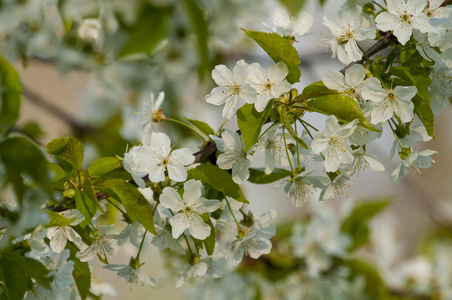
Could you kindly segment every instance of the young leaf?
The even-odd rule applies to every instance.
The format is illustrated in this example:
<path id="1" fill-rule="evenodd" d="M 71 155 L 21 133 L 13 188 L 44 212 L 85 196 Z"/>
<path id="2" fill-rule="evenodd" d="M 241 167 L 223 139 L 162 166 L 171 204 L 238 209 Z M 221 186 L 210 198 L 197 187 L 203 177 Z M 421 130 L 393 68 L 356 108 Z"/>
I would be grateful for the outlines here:
<path id="1" fill-rule="evenodd" d="M 50 220 L 46 227 L 66 226 L 67 226 L 76 220 L 76 217 L 69 219 L 63 216 L 58 213 L 51 211 L 49 211 L 47 212 L 50 218 Z"/>
<path id="2" fill-rule="evenodd" d="M 99 186 L 100 190 L 121 202 L 131 220 L 139 222 L 144 227 L 153 234 L 157 234 L 154 227 L 153 216 L 153 207 L 139 191 L 136 187 L 131 184 L 119 179 L 112 179 L 104 182 Z"/>
<path id="3" fill-rule="evenodd" d="M 83 160 L 84 154 L 84 150 L 82 145 L 80 141 L 73 137 L 66 137 L 62 138 L 56 138 L 46 145 L 46 151 L 51 154 L 53 154 L 55 158 L 62 166 L 67 172 L 74 170 L 72 169 L 80 170 Z"/>
<path id="4" fill-rule="evenodd" d="M 287 129 L 292 138 L 296 141 L 299 146 L 308 149 L 308 145 L 297 135 L 293 128 L 287 115 L 286 107 L 283 105 L 279 107 L 280 120 L 282 124 L 283 124 L 285 129 Z"/>
<path id="5" fill-rule="evenodd" d="M 7 180 L 12 183 L 19 200 L 23 199 L 24 187 L 24 180 L 22 177 L 23 172 L 32 178 L 42 189 L 50 194 L 50 182 L 48 174 L 48 164 L 41 150 L 27 138 L 19 136 L 15 136 L 6 139 L 0 143 L 0 159 L 6 168 Z"/>
<path id="6" fill-rule="evenodd" d="M 116 179 L 131 180 L 132 178 L 130 174 L 122 167 L 122 163 L 118 158 L 114 157 L 101 157 L 93 162 L 89 167 L 88 172 L 94 185 L 98 184 L 100 179 L 102 181 L 110 179 Z"/>
<path id="7" fill-rule="evenodd" d="M 293 172 L 283 169 L 281 169 L 275 168 L 272 173 L 268 174 L 264 173 L 264 168 L 251 168 L 250 171 L 250 175 L 248 179 L 249 182 L 257 184 L 266 184 L 270 183 L 275 182 L 283 178 L 290 176 Z"/>
<path id="8" fill-rule="evenodd" d="M 225 195 L 233 198 L 240 202 L 245 203 L 249 203 L 243 194 L 238 184 L 233 181 L 231 175 L 227 171 L 223 170 L 216 166 L 209 164 L 201 164 L 195 168 L 188 170 L 188 179 L 193 179 L 200 180 L 204 184 L 213 188 L 221 192 Z"/>
<path id="9" fill-rule="evenodd" d="M 292 16 L 296 16 L 301 9 L 303 8 L 306 2 L 306 0 L 278 0 L 281 4 L 285 6 Z"/>
<path id="10" fill-rule="evenodd" d="M 76 208 L 85 216 L 84 220 L 79 224 L 82 228 L 86 227 L 94 216 L 97 211 L 97 199 L 94 194 L 91 185 L 88 180 L 85 180 L 83 184 L 83 193 L 77 189 L 75 191 Z"/>
<path id="11" fill-rule="evenodd" d="M 359 121 L 358 125 L 372 131 L 378 132 L 379 130 L 376 129 L 367 121 L 357 103 L 352 99 L 346 96 L 342 95 L 330 95 L 326 96 L 317 97 L 309 101 L 308 100 L 307 109 L 316 112 L 327 115 L 335 115 L 337 119 L 343 122 L 348 123 L 356 119 L 360 120 Z"/>
<path id="12" fill-rule="evenodd" d="M 353 251 L 364 245 L 368 242 L 369 237 L 369 233 L 368 222 L 370 219 L 381 211 L 392 202 L 390 198 L 383 198 L 377 201 L 366 202 L 359 204 L 355 207 L 350 215 L 344 221 L 342 225 L 341 231 L 347 234 L 353 238 L 353 242 L 351 247 L 350 247 L 349 251 Z"/>
<path id="13" fill-rule="evenodd" d="M 263 112 L 257 112 L 253 104 L 246 104 L 239 109 L 237 113 L 237 122 L 241 132 L 243 140 L 245 144 L 245 151 L 247 151 L 256 143 L 260 133 L 263 126 L 267 120 L 271 112 L 271 108 L 273 105 L 273 101 L 270 101 L 266 108 Z"/>
<path id="14" fill-rule="evenodd" d="M 201 121 L 196 120 L 185 117 L 185 119 L 193 125 L 208 137 L 211 134 L 215 134 L 214 130 L 206 123 Z"/>
<path id="15" fill-rule="evenodd" d="M 157 7 L 147 3 L 148 2 L 143 2 L 143 4 L 138 15 L 135 23 L 129 31 L 127 40 L 120 50 L 117 56 L 120 58 L 130 55 L 139 54 L 151 55 L 152 51 L 167 35 L 167 21 L 171 11 L 169 8 L 163 7 Z"/>
<path id="16" fill-rule="evenodd" d="M 300 95 L 296 97 L 297 101 L 301 103 L 302 102 L 306 100 L 311 99 L 318 97 L 330 95 L 335 95 L 339 94 L 337 91 L 333 90 L 327 88 L 322 81 L 317 81 L 305 87 Z"/>
<path id="17" fill-rule="evenodd" d="M 187 11 L 191 20 L 193 29 L 197 37 L 198 52 L 199 56 L 200 62 L 199 74 L 201 78 L 209 71 L 209 60 L 208 37 L 208 24 L 206 20 L 204 11 L 198 6 L 197 1 L 193 0 L 184 0 L 186 5 Z"/>
<path id="18" fill-rule="evenodd" d="M 285 63 L 289 70 L 287 77 L 288 82 L 292 84 L 300 81 L 301 73 L 299 66 L 300 64 L 298 52 L 288 39 L 285 38 L 276 33 L 270 33 L 255 31 L 251 31 L 243 29 L 247 36 L 251 38 L 258 43 L 261 48 L 270 56 L 275 63 L 281 61 Z"/>
<path id="19" fill-rule="evenodd" d="M 8 63 L 1 55 L 0 57 L 0 128 L 0 136 L 6 131 L 12 129 L 17 120 L 19 116 L 21 101 L 22 88 L 19 79 L 19 77 L 13 66 Z"/>

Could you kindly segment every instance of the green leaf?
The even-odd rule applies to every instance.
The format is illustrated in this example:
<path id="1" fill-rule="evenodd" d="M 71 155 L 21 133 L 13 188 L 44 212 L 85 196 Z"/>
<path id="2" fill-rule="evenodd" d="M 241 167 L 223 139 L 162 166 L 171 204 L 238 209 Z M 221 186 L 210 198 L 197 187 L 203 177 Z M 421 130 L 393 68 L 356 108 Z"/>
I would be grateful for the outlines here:
<path id="1" fill-rule="evenodd" d="M 76 253 L 80 250 L 72 242 L 68 241 L 66 248 L 70 250 L 70 255 L 69 260 L 74 261 L 74 269 L 72 273 L 77 289 L 82 300 L 84 300 L 87 298 L 91 285 L 91 274 L 89 266 L 87 262 L 82 262 L 76 257 Z"/>
<path id="2" fill-rule="evenodd" d="M 296 134 L 287 115 L 286 107 L 282 104 L 279 108 L 280 120 L 281 122 L 288 131 L 292 138 L 296 141 L 299 146 L 308 149 L 308 145 Z"/>
<path id="3" fill-rule="evenodd" d="M 361 203 L 356 205 L 349 217 L 344 220 L 341 229 L 341 231 L 349 235 L 353 240 L 352 246 L 350 247 L 349 251 L 353 251 L 364 245 L 368 243 L 369 237 L 369 233 L 368 222 L 370 219 L 381 211 L 392 202 L 392 197 L 386 197 L 376 201 L 367 202 Z"/>
<path id="4" fill-rule="evenodd" d="M 50 280 L 48 276 L 49 270 L 40 262 L 34 259 L 27 257 L 19 255 L 17 256 L 21 258 L 20 259 L 21 266 L 27 275 L 27 276 L 32 278 L 36 280 L 39 284 L 45 287 L 50 288 Z"/>
<path id="5" fill-rule="evenodd" d="M 366 262 L 358 259 L 345 260 L 345 265 L 351 272 L 350 279 L 353 280 L 358 277 L 364 277 L 366 281 L 366 285 L 365 290 L 368 296 L 369 296 L 373 299 L 388 299 L 385 297 L 387 289 L 380 275 L 376 269 L 372 266 Z"/>
<path id="6" fill-rule="evenodd" d="M 429 136 L 434 137 L 434 116 L 431 107 L 430 94 L 427 88 L 431 85 L 432 81 L 428 75 L 428 70 L 425 69 L 421 70 L 414 67 L 405 67 L 403 66 L 399 67 L 392 67 L 390 73 L 402 79 L 406 85 L 416 86 L 418 92 L 412 100 L 414 107 L 414 111 L 421 121 L 425 127 Z"/>
<path id="7" fill-rule="evenodd" d="M 293 172 L 283 169 L 281 169 L 275 168 L 272 173 L 268 174 L 264 173 L 264 168 L 251 168 L 250 171 L 250 175 L 248 179 L 249 182 L 257 184 L 266 184 L 270 183 L 275 182 L 283 178 L 290 176 Z"/>
<path id="8" fill-rule="evenodd" d="M 70 225 L 70 224 L 76 220 L 76 217 L 69 219 L 63 216 L 58 213 L 51 211 L 49 211 L 47 212 L 50 217 L 50 222 L 45 226 L 47 227 L 66 226 Z"/>
<path id="9" fill-rule="evenodd" d="M 79 224 L 82 228 L 86 227 L 94 216 L 97 211 L 97 200 L 90 182 L 86 179 L 82 185 L 83 192 L 76 189 L 75 192 L 76 207 L 85 217 L 83 221 Z"/>
<path id="10" fill-rule="evenodd" d="M 131 220 L 136 221 L 143 225 L 147 230 L 156 235 L 153 219 L 153 207 L 139 191 L 136 187 L 131 184 L 119 179 L 112 179 L 104 182 L 99 186 L 100 190 L 121 202 Z"/>
<path id="11" fill-rule="evenodd" d="M 207 253 L 207 255 L 212 255 L 214 251 L 215 247 L 216 239 L 215 227 L 214 227 L 212 222 L 208 214 L 204 214 L 203 217 L 204 222 L 210 226 L 211 228 L 211 233 L 204 241 L 205 248 Z"/>
<path id="12" fill-rule="evenodd" d="M 0 258 L 0 282 L 3 282 L 4 293 L 6 294 L 8 299 L 13 300 L 22 300 L 24 295 L 27 290 L 30 279 L 22 268 L 20 263 L 17 258 L 15 254 L 11 253 L 4 253 Z"/>
<path id="13" fill-rule="evenodd" d="M 24 180 L 22 177 L 23 172 L 32 178 L 44 191 L 50 194 L 50 182 L 48 174 L 48 164 L 41 150 L 27 138 L 20 136 L 15 136 L 6 139 L 0 143 L 0 160 L 4 165 L 6 169 L 7 181 L 12 183 L 19 200 L 23 199 L 24 189 Z"/>
<path id="14" fill-rule="evenodd" d="M 251 38 L 258 43 L 261 48 L 270 56 L 275 63 L 281 61 L 285 63 L 289 70 L 287 77 L 288 82 L 292 84 L 300 81 L 301 73 L 299 66 L 300 64 L 298 52 L 288 39 L 285 38 L 276 33 L 270 33 L 255 31 L 251 31 L 243 29 L 247 36 Z"/>
<path id="15" fill-rule="evenodd" d="M 266 108 L 263 112 L 257 112 L 253 104 L 246 104 L 239 109 L 237 113 L 237 122 L 240 129 L 243 140 L 245 144 L 245 152 L 252 148 L 257 141 L 262 127 L 268 119 L 271 112 L 271 108 L 273 105 L 273 101 L 270 101 Z"/>
<path id="16" fill-rule="evenodd" d="M 193 125 L 208 137 L 209 137 L 210 134 L 215 134 L 214 130 L 206 123 L 201 121 L 196 120 L 185 117 L 185 119 Z"/>
<path id="17" fill-rule="evenodd" d="M 318 97 L 330 95 L 335 95 L 339 94 L 339 92 L 335 90 L 328 89 L 324 84 L 322 81 L 317 81 L 305 87 L 300 95 L 296 97 L 297 102 L 301 103 L 306 100 L 311 99 Z"/>
<path id="18" fill-rule="evenodd" d="M 190 19 L 192 23 L 193 30 L 197 37 L 197 41 L 198 51 L 200 62 L 199 74 L 202 79 L 204 75 L 210 71 L 209 61 L 208 36 L 208 24 L 206 20 L 204 11 L 198 6 L 196 0 L 184 0 Z"/>
<path id="19" fill-rule="evenodd" d="M 199 165 L 195 168 L 188 170 L 188 179 L 193 179 L 200 180 L 204 184 L 212 188 L 221 192 L 225 195 L 233 198 L 240 202 L 245 203 L 249 203 L 243 194 L 238 184 L 233 181 L 231 175 L 226 171 L 221 169 L 217 166 L 207 163 Z"/>
<path id="20" fill-rule="evenodd" d="M 13 66 L 8 63 L 1 55 L 0 57 L 0 136 L 6 131 L 12 129 L 17 120 L 19 116 L 21 103 L 21 99 L 22 89 L 19 79 L 19 77 Z"/>
<path id="21" fill-rule="evenodd" d="M 30 121 L 21 127 L 21 132 L 27 136 L 35 139 L 39 138 L 45 135 L 45 134 L 38 123 L 34 121 Z"/>
<path id="22" fill-rule="evenodd" d="M 74 169 L 80 169 L 83 161 L 84 154 L 84 150 L 82 145 L 80 141 L 73 137 L 66 137 L 62 138 L 56 138 L 46 145 L 46 151 L 51 154 L 53 154 L 56 160 L 62 165 L 63 169 L 68 172 Z"/>
<path id="23" fill-rule="evenodd" d="M 301 9 L 303 8 L 306 2 L 306 0 L 278 0 L 281 4 L 285 6 L 292 16 L 296 16 Z"/>
<path id="24" fill-rule="evenodd" d="M 67 180 L 68 180 L 69 174 L 64 171 L 60 165 L 51 163 L 48 163 L 48 168 L 53 174 L 52 184 L 52 188 L 60 191 L 64 190 L 64 185 Z"/>
<path id="25" fill-rule="evenodd" d="M 120 58 L 130 55 L 139 54 L 151 55 L 152 51 L 167 35 L 167 21 L 171 11 L 169 8 L 163 7 L 157 7 L 143 1 L 143 4 L 138 15 L 135 23 L 130 30 L 127 40 L 120 50 L 117 56 Z"/>
<path id="26" fill-rule="evenodd" d="M 352 99 L 346 96 L 342 95 L 329 95 L 327 96 L 323 96 L 317 97 L 309 101 L 308 100 L 307 109 L 316 112 L 326 115 L 333 115 L 337 117 L 337 119 L 343 122 L 348 123 L 356 119 L 360 120 L 358 124 L 359 125 L 371 131 L 379 132 L 380 131 L 376 129 L 367 121 L 357 103 Z"/>

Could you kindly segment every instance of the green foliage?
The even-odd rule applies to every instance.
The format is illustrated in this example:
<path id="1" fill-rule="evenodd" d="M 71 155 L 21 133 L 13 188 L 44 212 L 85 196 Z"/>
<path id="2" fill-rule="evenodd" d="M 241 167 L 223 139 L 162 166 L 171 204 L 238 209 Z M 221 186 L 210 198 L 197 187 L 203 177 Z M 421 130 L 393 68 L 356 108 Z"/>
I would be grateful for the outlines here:
<path id="1" fill-rule="evenodd" d="M 276 33 L 270 33 L 255 31 L 251 31 L 243 29 L 248 37 L 252 38 L 272 59 L 276 63 L 280 61 L 285 63 L 289 70 L 287 77 L 288 82 L 292 84 L 300 81 L 301 73 L 299 66 L 300 64 L 298 52 L 288 39 L 285 38 Z"/>
<path id="2" fill-rule="evenodd" d="M 44 136 L 45 134 L 38 123 L 34 121 L 30 121 L 21 127 L 20 131 L 28 137 L 35 139 L 39 138 Z"/>
<path id="3" fill-rule="evenodd" d="M 283 178 L 290 176 L 293 173 L 284 169 L 275 168 L 269 175 L 264 172 L 264 168 L 250 168 L 250 175 L 248 181 L 252 183 L 259 184 L 266 184 L 270 183 L 275 182 Z"/>
<path id="4" fill-rule="evenodd" d="M 184 117 L 186 121 L 187 121 L 197 128 L 198 129 L 208 137 L 209 137 L 210 134 L 215 134 L 214 130 L 208 124 L 204 122 Z"/>
<path id="5" fill-rule="evenodd" d="M 74 261 L 74 269 L 72 273 L 77 289 L 82 300 L 84 300 L 87 298 L 91 285 L 91 273 L 89 265 L 87 262 L 82 262 L 76 257 L 76 253 L 80 250 L 72 242 L 68 241 L 66 248 L 70 250 L 70 255 L 69 260 Z"/>
<path id="6" fill-rule="evenodd" d="M 257 112 L 253 104 L 246 104 L 239 109 L 237 113 L 237 121 L 243 140 L 245 144 L 245 151 L 248 151 L 257 141 L 263 125 L 265 124 L 269 117 L 273 106 L 273 101 L 270 101 L 266 108 L 263 112 Z"/>
<path id="7" fill-rule="evenodd" d="M 343 222 L 341 230 L 345 233 L 349 235 L 353 240 L 352 245 L 349 249 L 349 251 L 353 251 L 364 245 L 368 243 L 369 239 L 369 234 L 368 221 L 376 215 L 392 202 L 392 197 L 381 198 L 381 199 L 368 202 L 361 203 L 356 205 L 351 214 Z"/>
<path id="8" fill-rule="evenodd" d="M 19 79 L 19 77 L 13 66 L 12 66 L 0 55 L 0 137 L 7 131 L 11 130 L 16 122 L 19 116 L 21 101 L 22 88 Z"/>
<path id="9" fill-rule="evenodd" d="M 303 148 L 308 149 L 308 145 L 298 136 L 294 130 L 288 117 L 286 108 L 284 105 L 280 106 L 279 107 L 280 120 L 283 125 L 284 125 L 285 130 L 286 128 L 293 139 L 294 139 L 299 146 Z"/>
<path id="10" fill-rule="evenodd" d="M 226 171 L 221 169 L 217 166 L 209 164 L 201 164 L 195 168 L 188 170 L 188 179 L 195 179 L 200 181 L 204 184 L 214 189 L 219 191 L 225 195 L 233 198 L 240 202 L 245 203 L 249 203 L 243 194 L 238 184 L 233 181 L 231 175 Z"/>
<path id="11" fill-rule="evenodd" d="M 5 252 L 0 257 L 0 279 L 4 284 L 4 291 L 9 299 L 16 300 L 21 300 L 31 283 L 31 277 L 44 287 L 50 287 L 50 280 L 47 276 L 49 272 L 45 267 L 45 266 L 38 261 L 21 255 L 15 252 Z"/>
<path id="12" fill-rule="evenodd" d="M 47 225 L 47 227 L 66 226 L 70 225 L 70 224 L 77 219 L 75 217 L 70 219 L 69 219 L 63 216 L 58 213 L 52 211 L 48 211 L 48 214 L 50 218 L 50 221 Z"/>
<path id="13" fill-rule="evenodd" d="M 345 260 L 345 264 L 351 272 L 350 277 L 352 280 L 360 276 L 364 277 L 366 281 L 366 285 L 365 290 L 368 296 L 372 299 L 380 299 L 382 300 L 387 299 L 387 289 L 383 281 L 378 272 L 374 267 L 367 263 L 361 260 L 357 259 Z"/>
<path id="14" fill-rule="evenodd" d="M 63 138 L 56 138 L 46 145 L 46 151 L 51 154 L 53 154 L 55 158 L 62 166 L 64 170 L 68 172 L 73 170 L 77 170 L 81 168 L 83 160 L 84 154 L 84 150 L 82 145 L 80 141 L 73 137 L 65 137 Z"/>
<path id="15" fill-rule="evenodd" d="M 204 12 L 197 4 L 197 0 L 184 0 L 190 19 L 192 23 L 193 30 L 197 37 L 198 52 L 200 61 L 199 73 L 201 78 L 210 71 L 209 53 L 208 44 L 208 24 L 205 17 Z"/>
<path id="16" fill-rule="evenodd" d="M 153 207 L 138 190 L 136 187 L 129 183 L 119 179 L 112 179 L 104 182 L 99 186 L 100 190 L 121 202 L 131 220 L 139 222 L 145 228 L 153 234 L 157 234 L 154 227 L 153 216 Z"/>
<path id="17" fill-rule="evenodd" d="M 93 162 L 88 168 L 88 172 L 94 185 L 102 181 L 110 179 L 118 179 L 131 180 L 132 178 L 130 174 L 123 168 L 121 160 L 115 157 L 101 157 Z"/>
<path id="18" fill-rule="evenodd" d="M 203 216 L 203 221 L 210 226 L 211 230 L 211 232 L 210 236 L 205 239 L 204 242 L 205 247 L 207 254 L 208 255 L 212 255 L 214 251 L 215 247 L 216 239 L 216 233 L 215 228 L 207 213 L 204 215 Z"/>
<path id="19" fill-rule="evenodd" d="M 13 136 L 15 137 L 10 137 L 0 142 L 0 160 L 5 167 L 7 176 L 6 177 L 7 182 L 11 182 L 19 200 L 23 198 L 25 190 L 25 181 L 22 175 L 26 174 L 38 184 L 45 192 L 50 193 L 50 181 L 47 173 L 48 171 L 48 164 L 41 150 L 27 138 L 20 136 Z"/>
<path id="20" fill-rule="evenodd" d="M 428 88 L 431 84 L 432 80 L 427 76 L 429 71 L 425 69 L 422 70 L 415 67 L 400 66 L 391 68 L 391 74 L 392 74 L 400 78 L 402 82 L 394 81 L 403 85 L 414 86 L 417 88 L 418 92 L 414 97 L 412 101 L 414 105 L 414 111 L 421 121 L 425 127 L 428 134 L 432 137 L 434 137 L 434 116 L 431 108 L 430 95 Z"/>
<path id="21" fill-rule="evenodd" d="M 301 9 L 305 6 L 306 2 L 306 0 L 278 0 L 281 4 L 285 6 L 292 16 L 296 16 Z"/>
<path id="22" fill-rule="evenodd" d="M 118 58 L 122 58 L 129 55 L 140 54 L 151 55 L 153 49 L 167 36 L 167 21 L 172 9 L 165 7 L 157 7 L 145 2 L 141 2 L 143 3 L 134 25 L 129 30 L 127 39 L 125 43 L 118 52 Z"/>
<path id="23" fill-rule="evenodd" d="M 83 228 L 88 225 L 94 216 L 97 211 L 97 205 L 98 207 L 97 199 L 94 193 L 93 189 L 89 180 L 85 180 L 82 185 L 82 190 L 75 189 L 75 193 L 76 207 L 85 218 L 79 225 Z"/>

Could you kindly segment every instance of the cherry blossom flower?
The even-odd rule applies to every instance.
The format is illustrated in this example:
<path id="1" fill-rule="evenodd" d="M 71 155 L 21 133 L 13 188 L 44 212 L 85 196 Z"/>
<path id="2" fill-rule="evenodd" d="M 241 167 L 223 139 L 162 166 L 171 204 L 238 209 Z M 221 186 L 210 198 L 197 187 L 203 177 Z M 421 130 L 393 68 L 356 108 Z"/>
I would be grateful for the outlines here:
<path id="1" fill-rule="evenodd" d="M 269 239 L 277 232 L 271 222 L 277 217 L 277 211 L 271 211 L 264 214 L 257 219 L 254 225 L 249 228 L 246 227 L 240 231 L 238 237 L 230 243 L 226 257 L 231 257 L 232 261 L 235 265 L 239 264 L 246 252 L 254 259 L 257 259 L 262 255 L 270 253 L 272 245 Z"/>
<path id="2" fill-rule="evenodd" d="M 218 65 L 212 72 L 212 77 L 219 86 L 213 89 L 210 94 L 206 96 L 206 102 L 216 105 L 220 105 L 225 104 L 222 115 L 226 119 L 230 119 L 243 104 L 244 102 L 249 103 L 254 103 L 256 100 L 256 92 L 247 81 L 248 69 L 248 64 L 245 63 L 243 59 L 237 62 L 237 63 L 232 72 L 224 65 Z"/>
<path id="3" fill-rule="evenodd" d="M 139 114 L 141 118 L 141 124 L 144 128 L 145 134 L 143 135 L 142 144 L 147 144 L 148 142 L 146 138 L 150 137 L 151 133 L 155 131 L 155 123 L 160 121 L 165 118 L 162 112 L 163 108 L 160 108 L 164 100 L 165 96 L 165 92 L 160 92 L 158 95 L 157 100 L 154 99 L 155 97 L 154 93 L 150 93 L 149 101 L 142 102 L 140 106 L 140 110 Z"/>
<path id="4" fill-rule="evenodd" d="M 178 275 L 175 288 L 181 287 L 184 283 L 193 281 L 198 278 L 203 281 L 207 278 L 221 278 L 223 274 L 222 270 L 221 270 L 219 261 L 222 260 L 223 262 L 225 258 L 219 257 L 208 256 L 199 260 L 192 265 L 187 266 L 182 273 Z"/>
<path id="5" fill-rule="evenodd" d="M 211 227 L 203 221 L 201 214 L 213 212 L 219 208 L 220 204 L 219 200 L 208 200 L 202 197 L 201 194 L 202 183 L 199 181 L 191 179 L 184 184 L 184 189 L 183 200 L 175 189 L 171 187 L 166 187 L 163 191 L 160 197 L 160 203 L 167 208 L 172 210 L 178 213 L 169 220 L 172 227 L 172 232 L 173 238 L 178 238 L 187 228 L 194 238 L 201 240 L 206 239 L 211 233 Z"/>
<path id="6" fill-rule="evenodd" d="M 412 153 L 404 160 L 402 162 L 391 174 L 391 178 L 397 183 L 403 178 L 414 168 L 430 168 L 431 164 L 435 162 L 430 156 L 437 153 L 437 151 L 429 150 L 424 150 L 422 151 L 416 151 Z"/>
<path id="7" fill-rule="evenodd" d="M 283 36 L 298 38 L 309 34 L 308 31 L 311 27 L 313 23 L 313 16 L 308 13 L 304 11 L 300 12 L 296 17 L 290 17 L 288 13 L 283 8 L 279 8 L 274 11 L 273 17 L 273 23 L 277 27 L 272 27 L 263 22 L 264 27 Z"/>
<path id="8" fill-rule="evenodd" d="M 114 248 L 110 236 L 106 235 L 97 235 L 94 239 L 91 245 L 76 254 L 76 256 L 80 261 L 85 262 L 93 259 L 97 255 L 102 256 L 100 257 L 106 258 L 108 253 L 111 257 L 114 253 Z"/>
<path id="9" fill-rule="evenodd" d="M 265 152 L 265 173 L 270 174 L 275 167 L 276 162 L 282 166 L 288 166 L 289 162 L 286 151 L 285 146 L 284 138 L 282 133 L 276 133 L 277 129 L 272 127 L 262 138 L 257 146 L 257 151 Z M 286 144 L 292 143 L 290 139 L 286 139 Z"/>
<path id="10" fill-rule="evenodd" d="M 387 0 L 387 8 L 388 12 L 384 12 L 378 15 L 375 19 L 377 28 L 383 31 L 388 31 L 392 30 L 394 34 L 402 45 L 405 45 L 412 35 L 413 29 L 417 29 L 424 33 L 427 32 L 432 31 L 433 29 L 429 22 L 429 18 L 425 15 L 423 11 L 426 5 L 426 1 L 412 0 Z"/>
<path id="11" fill-rule="evenodd" d="M 322 177 L 316 176 L 309 176 L 315 170 L 306 170 L 296 176 L 287 182 L 286 186 L 284 188 L 285 192 L 288 193 L 288 197 L 296 208 L 300 207 L 308 200 L 309 193 L 313 194 L 315 188 L 322 187 Z"/>
<path id="12" fill-rule="evenodd" d="M 80 236 L 71 226 L 77 225 L 83 221 L 84 217 L 79 211 L 74 209 L 75 210 L 69 210 L 61 214 L 68 219 L 74 218 L 74 221 L 70 225 L 64 226 L 58 226 L 49 228 L 47 232 L 47 238 L 49 238 L 51 247 L 54 252 L 58 253 L 62 252 L 65 248 L 68 240 L 74 243 L 78 247 L 80 246 L 82 241 Z"/>
<path id="13" fill-rule="evenodd" d="M 147 187 L 142 177 L 148 174 L 150 181 L 155 182 L 165 181 L 166 173 L 170 179 L 177 182 L 182 182 L 186 180 L 187 176 L 187 171 L 185 166 L 194 162 L 195 158 L 192 154 L 191 150 L 187 148 L 172 150 L 171 146 L 171 142 L 169 138 L 166 134 L 153 132 L 148 145 L 134 146 L 129 152 L 124 155 L 124 167 L 132 176 L 137 184 L 141 188 Z"/>
<path id="14" fill-rule="evenodd" d="M 417 93 L 417 88 L 413 86 L 398 86 L 393 89 L 387 89 L 380 86 L 377 87 L 373 86 L 365 86 L 362 93 L 364 98 L 375 103 L 371 111 L 371 123 L 376 124 L 384 122 L 392 118 L 395 114 L 400 118 L 402 122 L 409 122 L 413 119 L 414 115 L 413 116 L 414 105 L 411 100 Z"/>
<path id="15" fill-rule="evenodd" d="M 438 19 L 443 18 L 448 18 L 450 14 L 451 12 L 452 14 L 452 8 L 450 7 L 443 7 L 441 6 L 444 1 L 445 0 L 427 0 L 427 5 L 423 11 L 426 16 L 430 18 L 434 18 Z"/>
<path id="16" fill-rule="evenodd" d="M 289 71 L 284 62 L 278 62 L 276 65 L 270 66 L 267 72 L 257 62 L 250 65 L 248 73 L 248 79 L 257 92 L 257 99 L 255 103 L 255 107 L 258 112 L 262 112 L 266 107 L 268 103 L 271 99 L 277 98 L 283 94 L 289 92 L 291 89 L 291 84 L 285 79 Z"/>
<path id="17" fill-rule="evenodd" d="M 105 266 L 102 268 L 107 269 L 112 271 L 116 271 L 118 275 L 119 276 L 123 278 L 129 283 L 134 284 L 132 283 L 138 284 L 139 281 L 148 285 L 148 286 L 155 287 L 156 283 L 154 279 L 150 276 L 143 272 L 138 269 L 135 269 L 128 265 L 120 264 L 109 264 Z"/>
<path id="18" fill-rule="evenodd" d="M 232 178 L 235 183 L 241 184 L 248 179 L 249 175 L 249 169 L 252 161 L 252 157 L 249 153 L 244 150 L 245 145 L 242 139 L 237 132 L 231 131 L 227 129 L 223 131 L 221 139 L 215 136 L 210 136 L 216 143 L 219 150 L 224 152 L 218 156 L 217 161 L 217 165 L 222 169 L 232 169 Z"/>
<path id="19" fill-rule="evenodd" d="M 331 18 L 325 15 L 323 24 L 329 28 L 334 36 L 330 41 L 331 48 L 333 53 L 333 58 L 337 56 L 340 61 L 345 64 L 361 59 L 363 54 L 358 46 L 357 41 L 362 41 L 366 39 L 374 39 L 376 31 L 374 28 L 365 29 L 361 28 L 361 15 L 362 9 L 359 5 L 343 12 L 339 18 Z"/>
<path id="20" fill-rule="evenodd" d="M 323 79 L 325 86 L 331 89 L 341 92 L 345 92 L 351 98 L 357 100 L 357 101 L 361 99 L 361 94 L 364 87 L 369 85 L 372 86 L 381 86 L 380 82 L 377 78 L 373 77 L 367 79 L 363 79 L 366 77 L 366 70 L 362 65 L 356 64 L 346 70 L 344 75 L 337 71 L 331 71 L 326 74 Z"/>
<path id="21" fill-rule="evenodd" d="M 340 164 L 351 164 L 354 160 L 350 146 L 347 139 L 353 132 L 357 126 L 358 120 L 355 120 L 345 125 L 339 127 L 337 118 L 333 115 L 330 115 L 326 121 L 326 125 L 325 130 L 317 133 L 311 143 L 312 150 L 316 155 L 322 151 L 326 150 L 324 165 L 327 172 L 335 172 L 338 168 Z"/>

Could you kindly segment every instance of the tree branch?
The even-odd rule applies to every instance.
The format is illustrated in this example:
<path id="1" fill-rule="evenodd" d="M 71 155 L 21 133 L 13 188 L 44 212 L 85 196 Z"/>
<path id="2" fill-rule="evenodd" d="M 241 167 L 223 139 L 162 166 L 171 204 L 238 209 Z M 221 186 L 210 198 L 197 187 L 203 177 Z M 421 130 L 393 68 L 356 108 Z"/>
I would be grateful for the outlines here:
<path id="1" fill-rule="evenodd" d="M 23 96 L 27 99 L 53 115 L 63 121 L 70 125 L 74 129 L 86 133 L 93 136 L 97 136 L 98 134 L 97 130 L 90 126 L 85 125 L 77 121 L 70 115 L 42 97 L 28 88 L 24 86 L 23 89 Z"/>

